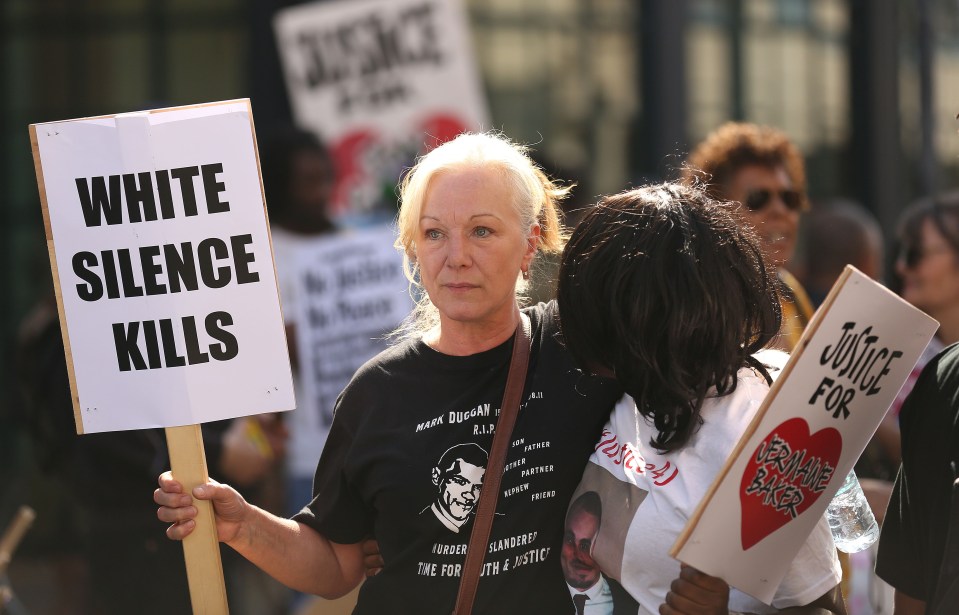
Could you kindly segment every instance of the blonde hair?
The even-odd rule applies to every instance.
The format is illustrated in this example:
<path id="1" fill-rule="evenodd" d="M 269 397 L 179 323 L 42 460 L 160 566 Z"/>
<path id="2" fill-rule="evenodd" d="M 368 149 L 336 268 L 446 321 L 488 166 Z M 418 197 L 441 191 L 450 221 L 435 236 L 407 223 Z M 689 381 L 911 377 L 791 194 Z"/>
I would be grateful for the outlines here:
<path id="1" fill-rule="evenodd" d="M 540 236 L 536 252 L 558 253 L 562 250 L 568 235 L 560 220 L 559 203 L 569 192 L 572 186 L 561 186 L 549 178 L 544 171 L 532 161 L 525 146 L 512 143 L 508 138 L 498 133 L 464 133 L 430 151 L 420 158 L 400 182 L 400 208 L 397 220 L 398 235 L 394 246 L 403 253 L 405 273 L 411 284 L 411 291 L 416 305 L 404 324 L 392 334 L 402 338 L 418 336 L 432 328 L 439 321 L 439 314 L 420 283 L 416 247 L 420 215 L 433 179 L 441 174 L 469 169 L 494 169 L 502 174 L 513 196 L 512 205 L 519 216 L 523 232 L 528 234 L 537 223 L 540 227 Z M 524 281 L 517 276 L 517 293 L 525 288 Z"/>

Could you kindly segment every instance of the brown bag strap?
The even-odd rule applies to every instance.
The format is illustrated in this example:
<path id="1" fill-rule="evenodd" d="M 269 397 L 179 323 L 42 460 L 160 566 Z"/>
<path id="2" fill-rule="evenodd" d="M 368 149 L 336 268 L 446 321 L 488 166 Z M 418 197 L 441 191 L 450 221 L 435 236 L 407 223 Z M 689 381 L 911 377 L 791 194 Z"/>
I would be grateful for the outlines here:
<path id="1" fill-rule="evenodd" d="M 480 493 L 453 615 L 470 615 L 475 597 L 500 489 L 508 445 L 518 413 L 526 378 L 531 344 L 530 324 L 528 318 L 522 314 L 514 336 L 513 349 L 500 415 L 496 427 L 482 487 Z"/>

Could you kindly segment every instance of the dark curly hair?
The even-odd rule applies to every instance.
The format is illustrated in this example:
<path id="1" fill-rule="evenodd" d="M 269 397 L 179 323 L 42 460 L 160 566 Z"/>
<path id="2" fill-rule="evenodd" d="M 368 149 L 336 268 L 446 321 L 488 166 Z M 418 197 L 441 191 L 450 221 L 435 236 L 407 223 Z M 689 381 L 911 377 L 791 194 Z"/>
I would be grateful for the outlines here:
<path id="1" fill-rule="evenodd" d="M 687 158 L 687 165 L 683 170 L 683 179 L 688 183 L 699 183 L 705 186 L 711 197 L 722 200 L 728 199 L 727 188 L 732 177 L 743 167 L 755 165 L 771 168 L 784 167 L 794 187 L 802 196 L 804 209 L 809 209 L 806 194 L 806 179 L 804 162 L 801 154 L 785 133 L 775 128 L 749 123 L 728 122 L 722 125 L 704 139 Z"/>
<path id="2" fill-rule="evenodd" d="M 731 394 L 737 386 L 737 371 L 748 364 L 760 370 L 768 380 L 768 373 L 752 355 L 764 347 L 779 331 L 782 316 L 774 268 L 765 263 L 759 241 L 751 229 L 737 223 L 732 204 L 714 201 L 701 188 L 668 182 L 605 197 L 587 213 L 573 233 L 562 256 L 557 293 L 563 337 L 574 358 L 585 370 L 609 369 L 636 402 L 639 412 L 652 420 L 657 431 L 650 444 L 662 451 L 681 449 L 701 423 L 700 412 L 706 396 Z"/>

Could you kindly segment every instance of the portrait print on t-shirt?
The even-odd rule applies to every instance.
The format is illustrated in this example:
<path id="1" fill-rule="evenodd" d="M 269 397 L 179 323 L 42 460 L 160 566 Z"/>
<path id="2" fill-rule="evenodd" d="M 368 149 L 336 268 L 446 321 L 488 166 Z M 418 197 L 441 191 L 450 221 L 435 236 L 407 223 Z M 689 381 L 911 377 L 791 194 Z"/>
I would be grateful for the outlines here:
<path id="1" fill-rule="evenodd" d="M 648 495 L 647 491 L 635 485 L 621 480 L 606 469 L 592 462 L 587 465 L 579 486 L 574 493 L 566 518 L 563 557 L 564 573 L 571 592 L 575 598 L 576 591 L 585 591 L 599 580 L 602 568 L 604 580 L 613 583 L 621 579 L 623 564 L 623 554 L 628 532 L 638 509 Z M 605 440 L 609 437 L 608 432 L 604 432 Z"/>
<path id="2" fill-rule="evenodd" d="M 459 533 L 461 528 L 468 522 L 473 514 L 482 487 L 488 460 L 488 452 L 475 443 L 465 443 L 455 445 L 447 450 L 440 458 L 432 469 L 431 476 L 432 482 L 436 489 L 436 500 L 423 510 L 421 514 L 432 512 L 444 527 L 455 533 Z"/>

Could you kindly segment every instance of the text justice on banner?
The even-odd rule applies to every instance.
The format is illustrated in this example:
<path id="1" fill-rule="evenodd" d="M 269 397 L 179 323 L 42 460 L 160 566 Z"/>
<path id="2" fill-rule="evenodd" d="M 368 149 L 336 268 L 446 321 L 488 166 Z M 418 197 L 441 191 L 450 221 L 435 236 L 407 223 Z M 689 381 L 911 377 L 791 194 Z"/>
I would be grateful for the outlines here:
<path id="1" fill-rule="evenodd" d="M 789 566 L 864 449 L 905 380 L 938 327 L 938 323 L 853 267 L 847 267 L 810 323 L 801 340 L 776 379 L 749 426 L 671 550 L 671 556 L 717 577 L 768 604 Z"/>
<path id="2" fill-rule="evenodd" d="M 471 41 L 468 15 L 463 0 L 329 0 L 290 6 L 277 11 L 274 22 L 277 44 L 295 123 L 313 131 L 327 144 L 336 160 L 338 176 L 331 205 L 335 216 L 346 226 L 391 221 L 396 207 L 394 191 L 396 180 L 418 155 L 466 130 L 489 128 L 489 114 Z"/>
<path id="3" fill-rule="evenodd" d="M 186 425 L 292 408 L 294 404 L 288 355 L 278 296 L 249 103 L 244 100 L 32 125 L 35 157 L 71 375 L 77 425 L 80 433 Z"/>

